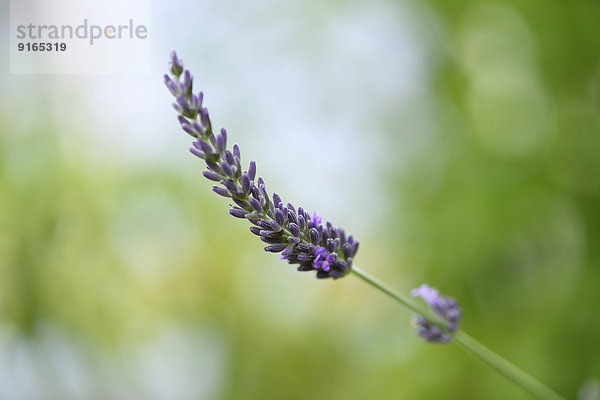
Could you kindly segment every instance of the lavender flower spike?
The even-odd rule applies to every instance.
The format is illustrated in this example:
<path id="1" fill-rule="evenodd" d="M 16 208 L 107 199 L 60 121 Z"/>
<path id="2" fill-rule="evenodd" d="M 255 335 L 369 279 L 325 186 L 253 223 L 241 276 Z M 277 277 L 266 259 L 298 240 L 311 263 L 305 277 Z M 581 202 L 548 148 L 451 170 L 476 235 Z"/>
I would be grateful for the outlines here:
<path id="1" fill-rule="evenodd" d="M 322 217 L 315 212 L 311 215 L 301 207 L 296 208 L 290 203 L 284 203 L 276 192 L 269 196 L 263 178 L 256 179 L 256 163 L 251 161 L 246 171 L 242 169 L 240 148 L 234 144 L 231 150 L 227 149 L 227 132 L 223 128 L 217 135 L 213 131 L 208 111 L 203 105 L 204 93 L 193 94 L 193 79 L 189 70 L 184 69 L 183 63 L 174 51 L 171 53 L 169 74 L 165 74 L 164 79 L 165 84 L 175 99 L 173 106 L 179 115 L 178 119 L 183 130 L 195 139 L 189 152 L 205 161 L 207 170 L 202 173 L 209 180 L 219 183 L 223 186 L 213 186 L 214 192 L 233 201 L 229 213 L 234 217 L 247 220 L 253 225 L 249 230 L 267 244 L 265 251 L 277 253 L 291 264 L 299 264 L 298 271 L 316 271 L 316 278 L 331 278 L 336 279 L 349 273 L 359 245 L 352 235 L 346 235 L 343 229 L 333 227 L 331 223 L 322 224 Z"/>
<path id="2" fill-rule="evenodd" d="M 441 295 L 437 289 L 423 283 L 419 288 L 412 289 L 410 293 L 413 297 L 421 296 L 434 312 L 437 315 L 447 322 L 446 326 L 442 328 L 420 315 L 416 314 L 413 317 L 413 322 L 416 326 L 417 334 L 427 341 L 431 342 L 444 343 L 449 342 L 452 338 L 453 333 L 458 329 L 458 324 L 462 316 L 462 312 L 458 304 L 457 300 L 451 297 Z"/>

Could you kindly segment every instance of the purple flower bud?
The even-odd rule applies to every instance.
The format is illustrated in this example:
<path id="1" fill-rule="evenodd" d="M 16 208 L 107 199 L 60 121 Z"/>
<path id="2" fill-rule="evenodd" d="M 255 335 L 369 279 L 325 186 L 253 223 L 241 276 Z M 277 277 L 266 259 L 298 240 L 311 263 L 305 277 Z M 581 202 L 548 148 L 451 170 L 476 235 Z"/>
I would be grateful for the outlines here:
<path id="1" fill-rule="evenodd" d="M 203 171 L 203 173 L 202 173 L 206 178 L 210 180 L 219 182 L 220 181 L 224 178 L 220 175 L 211 171 Z"/>
<path id="2" fill-rule="evenodd" d="M 249 192 L 251 183 L 247 173 L 242 173 L 240 181 L 241 179 L 242 191 L 247 195 Z"/>
<path id="3" fill-rule="evenodd" d="M 205 153 L 199 150 L 194 147 L 190 147 L 189 150 L 191 153 L 200 158 L 205 159 Z"/>
<path id="4" fill-rule="evenodd" d="M 272 201 L 270 200 L 268 201 L 267 210 L 267 214 L 270 218 L 275 219 L 275 209 Z M 285 216 L 284 219 L 285 221 Z"/>
<path id="5" fill-rule="evenodd" d="M 258 236 L 262 236 L 260 234 L 261 230 L 260 227 L 254 226 L 253 226 L 249 228 L 252 233 Z"/>
<path id="6" fill-rule="evenodd" d="M 224 146 L 223 145 L 223 139 L 221 135 L 220 135 L 216 137 L 215 149 L 217 153 L 223 153 Z"/>
<path id="7" fill-rule="evenodd" d="M 264 195 L 263 194 L 259 194 L 258 199 L 263 208 L 264 208 L 267 203 L 267 201 Z"/>
<path id="8" fill-rule="evenodd" d="M 232 168 L 225 160 L 221 162 L 220 165 L 225 174 L 230 177 L 233 177 L 233 172 Z"/>
<path id="9" fill-rule="evenodd" d="M 223 173 L 222 169 L 219 164 L 209 160 L 207 160 L 205 161 L 208 168 L 210 170 L 216 173 L 221 174 Z"/>
<path id="10" fill-rule="evenodd" d="M 187 124 L 182 124 L 182 129 L 191 136 L 193 137 L 197 137 L 198 135 L 198 134 L 195 129 L 191 126 Z"/>
<path id="11" fill-rule="evenodd" d="M 343 250 L 344 256 L 345 258 L 352 257 L 352 245 L 348 244 L 350 243 L 345 243 L 343 246 Z"/>
<path id="12" fill-rule="evenodd" d="M 338 236 L 340 239 L 342 244 L 346 242 L 346 237 L 345 232 L 342 228 L 338 228 L 337 230 Z"/>
<path id="13" fill-rule="evenodd" d="M 310 239 L 312 244 L 317 245 L 319 241 L 319 236 L 318 232 L 315 228 L 311 228 L 309 232 Z"/>
<path id="14" fill-rule="evenodd" d="M 221 149 L 220 152 L 221 152 L 225 151 L 227 143 L 227 133 L 225 128 L 221 128 L 221 133 L 219 137 L 221 138 L 221 143 L 222 141 L 220 148 Z"/>
<path id="15" fill-rule="evenodd" d="M 191 107 L 195 110 L 198 110 L 200 106 L 200 101 L 198 97 L 196 95 L 192 94 L 190 98 Z"/>
<path id="16" fill-rule="evenodd" d="M 252 208 L 257 212 L 262 212 L 262 206 L 259 201 L 255 198 L 254 197 L 250 197 L 248 201 Z"/>
<path id="17" fill-rule="evenodd" d="M 165 84 L 173 96 L 177 96 L 178 92 L 178 90 L 177 86 L 170 77 L 166 74 L 165 73 L 164 78 Z"/>
<path id="18" fill-rule="evenodd" d="M 207 154 L 212 154 L 213 152 L 213 148 L 207 143 L 200 139 L 197 139 L 192 143 L 194 146 L 195 147 Z"/>
<path id="19" fill-rule="evenodd" d="M 282 253 L 283 256 L 287 256 L 289 254 L 293 251 L 293 245 L 290 245 L 284 249 Z"/>
<path id="20" fill-rule="evenodd" d="M 300 252 L 308 253 L 310 248 L 309 247 L 308 245 L 304 243 L 301 243 L 297 245 L 296 248 L 297 251 Z"/>
<path id="21" fill-rule="evenodd" d="M 178 104 L 176 103 L 172 103 L 173 108 L 180 114 L 184 113 L 184 109 Z"/>
<path id="22" fill-rule="evenodd" d="M 248 175 L 251 181 L 254 181 L 256 173 L 256 164 L 254 160 L 250 161 L 248 172 Z"/>
<path id="23" fill-rule="evenodd" d="M 275 211 L 275 219 L 279 225 L 283 226 L 284 224 L 284 216 L 282 211 L 278 209 L 276 210 Z"/>
<path id="24" fill-rule="evenodd" d="M 293 236 L 288 236 L 287 240 L 289 241 L 287 242 L 296 243 L 300 243 L 300 238 Z"/>
<path id="25" fill-rule="evenodd" d="M 251 206 L 245 201 L 234 197 L 232 199 L 239 207 L 248 211 L 251 212 L 252 210 Z"/>
<path id="26" fill-rule="evenodd" d="M 230 193 L 224 188 L 219 186 L 213 186 L 212 189 L 214 192 L 224 197 L 231 197 Z"/>
<path id="27" fill-rule="evenodd" d="M 291 210 L 288 205 L 287 212 L 287 216 L 288 220 L 289 220 L 297 224 L 298 222 L 298 220 L 295 211 Z"/>
<path id="28" fill-rule="evenodd" d="M 271 228 L 271 230 L 275 231 L 275 232 L 283 230 L 282 229 L 282 228 L 276 221 L 272 220 L 268 222 Z"/>
<path id="29" fill-rule="evenodd" d="M 263 210 L 270 218 L 274 219 L 274 214 L 272 206 L 272 202 L 267 198 L 264 203 L 263 206 Z"/>
<path id="30" fill-rule="evenodd" d="M 425 340 L 429 342 L 440 343 L 446 343 L 450 341 L 452 337 L 449 333 L 444 332 L 441 328 L 435 325 L 423 317 L 415 314 L 412 319 L 413 323 L 416 327 L 416 333 Z"/>
<path id="31" fill-rule="evenodd" d="M 176 97 L 176 101 L 179 106 L 184 110 L 186 110 L 190 108 L 187 100 L 184 95 L 181 95 L 181 94 Z"/>
<path id="32" fill-rule="evenodd" d="M 239 208 L 231 208 L 230 210 L 229 208 L 229 213 L 233 216 L 239 218 L 244 218 L 245 220 L 245 216 L 249 213 L 248 212 Z"/>
<path id="33" fill-rule="evenodd" d="M 299 271 L 310 271 L 314 269 L 311 262 L 304 262 L 298 266 L 297 269 Z"/>
<path id="34" fill-rule="evenodd" d="M 241 159 L 241 153 L 238 145 L 236 144 L 234 144 L 233 149 L 233 153 L 238 163 Z"/>
<path id="35" fill-rule="evenodd" d="M 323 227 L 322 225 L 318 225 L 316 228 L 319 233 L 320 238 L 325 242 L 328 237 L 327 235 L 326 237 L 326 232 Z"/>
<path id="36" fill-rule="evenodd" d="M 259 226 L 266 230 L 271 230 L 270 221 L 271 220 L 263 219 L 259 219 L 258 222 Z"/>
<path id="37" fill-rule="evenodd" d="M 198 132 L 199 135 L 203 135 L 204 134 L 204 130 L 200 124 L 196 121 L 192 121 L 192 125 L 195 131 Z"/>
<path id="38" fill-rule="evenodd" d="M 182 84 L 182 88 L 186 96 L 186 97 L 191 98 L 193 85 L 192 83 L 193 81 L 191 74 L 187 69 L 184 74 L 184 79 Z"/>
<path id="39" fill-rule="evenodd" d="M 200 111 L 200 123 L 201 123 L 203 127 L 207 128 L 210 127 L 210 119 L 208 110 L 205 108 L 201 108 Z"/>
<path id="40" fill-rule="evenodd" d="M 230 150 L 225 150 L 224 154 L 225 156 L 225 160 L 229 165 L 234 166 L 235 164 L 235 160 L 233 155 Z"/>
<path id="41" fill-rule="evenodd" d="M 273 193 L 273 195 L 272 196 L 275 207 L 279 207 L 279 206 L 282 202 L 280 197 L 277 193 Z"/>
<path id="42" fill-rule="evenodd" d="M 172 74 L 178 77 L 180 76 L 183 71 L 183 66 L 182 61 L 178 58 L 176 53 L 175 51 L 171 51 L 171 56 L 170 54 L 171 62 L 171 70 Z"/>
<path id="43" fill-rule="evenodd" d="M 261 235 L 260 240 L 268 244 L 277 244 L 282 243 L 283 238 L 279 237 L 267 236 L 262 236 Z"/>
<path id="44" fill-rule="evenodd" d="M 295 213 L 296 213 L 296 209 L 295 208 L 292 204 L 288 202 L 287 205 L 288 210 L 290 210 L 294 212 Z"/>
<path id="45" fill-rule="evenodd" d="M 293 236 L 299 236 L 300 234 L 300 230 L 297 224 L 293 223 L 289 223 L 288 225 L 288 229 Z"/>
<path id="46" fill-rule="evenodd" d="M 326 243 L 326 247 L 327 251 L 332 252 L 336 251 L 335 250 L 335 242 L 334 240 L 330 238 L 331 239 L 327 239 Z"/>
<path id="47" fill-rule="evenodd" d="M 298 258 L 299 261 L 307 261 L 311 260 L 311 256 L 308 254 L 298 254 L 297 258 Z"/>
<path id="48" fill-rule="evenodd" d="M 265 251 L 273 252 L 277 253 L 282 251 L 288 246 L 285 244 L 274 244 L 264 247 Z"/>
<path id="49" fill-rule="evenodd" d="M 338 234 L 336 229 L 334 228 L 330 229 L 329 228 L 330 236 L 330 237 L 334 239 L 338 238 Z"/>
<path id="50" fill-rule="evenodd" d="M 254 225 L 259 225 L 258 222 L 262 216 L 261 214 L 255 212 L 249 213 L 251 214 L 246 215 L 246 220 L 247 218 L 250 222 L 256 224 Z"/>
<path id="51" fill-rule="evenodd" d="M 300 215 L 299 214 L 297 218 L 298 220 L 298 225 L 301 230 L 304 231 L 306 227 L 306 222 L 304 216 Z"/>
<path id="52" fill-rule="evenodd" d="M 437 289 L 424 284 L 417 288 L 411 290 L 411 296 L 416 297 L 422 297 L 425 301 L 435 313 L 448 323 L 445 327 L 440 327 L 420 315 L 416 315 L 413 320 L 417 327 L 417 334 L 426 340 L 432 342 L 444 343 L 450 341 L 454 332 L 458 329 L 458 324 L 462 316 L 462 312 L 458 303 L 455 299 L 448 296 L 441 295 Z"/>
<path id="53" fill-rule="evenodd" d="M 353 245 L 353 253 L 352 251 L 353 256 L 357 253 L 359 246 L 359 242 L 357 241 L 355 241 Z"/>
<path id="54" fill-rule="evenodd" d="M 264 182 L 259 182 L 258 186 L 259 192 L 261 196 L 261 197 L 265 198 L 265 202 L 267 198 L 268 200 L 268 196 Z M 263 178 L 261 178 L 259 177 L 259 181 Z"/>
<path id="55" fill-rule="evenodd" d="M 330 278 L 330 277 L 336 279 L 338 278 L 340 274 L 337 271 L 333 270 L 326 270 L 328 271 L 322 270 L 317 270 L 317 275 L 316 273 L 317 278 L 321 279 Z"/>
<path id="56" fill-rule="evenodd" d="M 233 194 L 238 192 L 238 187 L 233 180 L 229 179 L 226 179 L 222 181 L 222 184 Z"/>

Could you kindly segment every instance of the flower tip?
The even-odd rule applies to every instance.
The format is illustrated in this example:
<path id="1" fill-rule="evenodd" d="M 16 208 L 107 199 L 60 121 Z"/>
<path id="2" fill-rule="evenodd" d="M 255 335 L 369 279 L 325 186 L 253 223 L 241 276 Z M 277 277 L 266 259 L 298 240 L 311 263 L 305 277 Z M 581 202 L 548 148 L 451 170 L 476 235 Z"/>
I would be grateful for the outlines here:
<path id="1" fill-rule="evenodd" d="M 421 296 L 428 304 L 432 304 L 436 302 L 439 298 L 439 291 L 435 288 L 432 287 L 425 283 L 420 286 L 420 287 L 412 289 L 410 293 L 411 297 L 416 297 Z"/>
<path id="2" fill-rule="evenodd" d="M 420 315 L 415 315 L 413 322 L 416 326 L 417 334 L 427 341 L 431 342 L 444 343 L 449 342 L 452 338 L 453 333 L 458 329 L 458 324 L 462 316 L 462 312 L 458 303 L 454 298 L 440 294 L 437 289 L 426 284 L 423 284 L 419 287 L 411 290 L 410 294 L 414 297 L 421 296 L 436 315 L 442 318 L 447 324 L 443 327 L 438 326 Z"/>
<path id="3" fill-rule="evenodd" d="M 256 174 L 256 163 L 253 159 L 249 164 L 248 175 L 251 181 L 254 181 Z"/>
<path id="4" fill-rule="evenodd" d="M 171 71 L 174 75 L 178 77 L 182 74 L 183 70 L 183 64 L 181 59 L 179 59 L 175 50 L 171 50 L 170 54 L 171 62 L 170 60 L 171 66 Z"/>

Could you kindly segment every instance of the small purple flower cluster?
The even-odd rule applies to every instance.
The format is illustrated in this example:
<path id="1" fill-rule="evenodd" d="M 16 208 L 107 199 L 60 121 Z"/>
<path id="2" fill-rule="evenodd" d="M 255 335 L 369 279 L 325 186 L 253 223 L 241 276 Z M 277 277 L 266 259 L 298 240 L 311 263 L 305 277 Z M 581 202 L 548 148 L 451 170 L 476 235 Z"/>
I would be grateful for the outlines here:
<path id="1" fill-rule="evenodd" d="M 462 312 L 457 300 L 451 297 L 441 295 L 437 289 L 424 284 L 417 288 L 413 289 L 410 295 L 414 297 L 421 296 L 433 311 L 437 315 L 446 321 L 447 325 L 443 328 L 433 323 L 420 315 L 414 315 L 413 320 L 417 328 L 417 334 L 427 341 L 432 342 L 445 343 L 450 341 L 454 332 L 458 329 L 458 324 L 462 316 Z"/>
<path id="2" fill-rule="evenodd" d="M 183 130 L 195 138 L 189 151 L 206 162 L 207 170 L 202 173 L 208 179 L 219 183 L 223 186 L 213 186 L 214 192 L 233 201 L 229 213 L 234 217 L 246 219 L 254 225 L 249 230 L 267 244 L 265 251 L 278 253 L 291 264 L 299 264 L 298 271 L 316 271 L 317 278 L 338 278 L 347 274 L 352 266 L 352 261 L 358 249 L 359 243 L 350 235 L 346 236 L 343 229 L 333 227 L 329 221 L 323 226 L 321 216 L 315 212 L 311 215 L 301 207 L 296 208 L 290 203 L 285 204 L 277 194 L 268 195 L 264 181 L 260 176 L 256 181 L 256 163 L 251 161 L 247 170 L 242 171 L 240 149 L 235 143 L 231 151 L 227 149 L 227 132 L 223 128 L 217 136 L 213 133 L 208 110 L 202 106 L 203 93 L 193 94 L 193 79 L 189 71 L 184 69 L 182 62 L 173 51 L 170 62 L 170 74 L 164 76 L 166 86 L 175 98 L 174 108 L 179 114 L 178 118 Z"/>

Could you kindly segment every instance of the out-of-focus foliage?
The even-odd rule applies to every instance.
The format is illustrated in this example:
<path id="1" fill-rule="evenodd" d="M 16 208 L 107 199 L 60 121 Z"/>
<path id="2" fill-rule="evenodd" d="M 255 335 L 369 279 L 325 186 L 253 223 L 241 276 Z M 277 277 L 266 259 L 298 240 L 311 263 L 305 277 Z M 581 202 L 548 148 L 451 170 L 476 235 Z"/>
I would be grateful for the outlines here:
<path id="1" fill-rule="evenodd" d="M 39 94 L 34 87 L 0 113 L 0 399 L 62 398 L 235 399 L 528 399 L 526 394 L 453 346 L 424 344 L 410 332 L 408 313 L 352 277 L 321 283 L 262 251 L 260 242 L 247 231 L 247 224 L 227 216 L 227 202 L 212 193 L 200 175 L 201 163 L 182 151 L 162 153 L 162 163 L 131 163 L 126 160 L 97 161 L 91 148 L 66 143 L 65 136 L 76 137 L 82 125 L 51 115 L 61 108 L 52 104 L 52 92 L 44 91 L 49 114 L 36 114 L 25 122 L 11 113 L 28 113 L 26 97 Z M 357 203 L 353 218 L 367 222 L 386 209 L 376 226 L 361 232 L 338 220 L 362 240 L 357 263 L 405 292 L 425 281 L 460 300 L 465 315 L 462 328 L 566 396 L 574 399 L 580 390 L 591 400 L 600 374 L 600 301 L 597 295 L 600 282 L 600 40 L 600 3 L 592 1 L 566 2 L 452 2 L 431 0 L 427 6 L 401 3 L 424 11 L 413 15 L 438 28 L 430 32 L 431 56 L 425 94 L 417 105 L 400 98 L 372 120 L 373 130 L 387 134 L 368 139 L 399 152 L 409 144 L 415 149 L 402 160 L 391 160 L 370 177 L 373 187 L 386 189 L 371 196 L 369 204 Z M 306 7 L 319 10 L 318 27 L 333 25 L 352 6 L 334 2 Z M 374 60 L 360 59 L 360 51 L 351 55 L 367 75 Z M 173 157 L 187 157 L 181 169 L 163 167 Z M 414 122 L 410 115 L 424 107 L 430 120 Z M 388 3 L 353 4 L 364 12 Z M 301 43 L 292 42 L 285 51 L 304 53 Z M 266 12 L 262 26 L 281 23 Z M 297 30 L 307 29 L 309 15 L 298 14 L 303 19 Z M 174 116 L 171 127 L 163 135 L 179 134 Z M 344 163 L 365 162 L 350 153 Z M 236 124 L 251 118 L 244 108 Z M 306 162 L 321 162 L 318 150 Z M 368 105 L 378 100 L 353 96 Z M 261 171 L 265 176 L 278 176 L 276 171 Z M 292 159 L 283 169 L 297 168 Z M 166 92 L 164 114 L 170 113 Z M 156 92 L 164 91 L 158 76 Z M 327 181 L 327 173 L 312 179 Z"/>
<path id="2" fill-rule="evenodd" d="M 401 229 L 413 262 L 421 267 L 424 280 L 441 280 L 459 296 L 465 310 L 464 328 L 494 344 L 498 350 L 566 395 L 573 397 L 584 380 L 600 374 L 600 349 L 596 338 L 600 336 L 600 301 L 596 294 L 600 276 L 600 179 L 600 37 L 596 16 L 600 15 L 599 2 L 510 2 L 487 3 L 467 2 L 435 2 L 435 7 L 446 23 L 448 36 L 443 40 L 446 53 L 434 83 L 438 130 L 412 169 L 398 180 L 402 194 Z M 505 398 L 516 396 L 506 391 Z"/>

